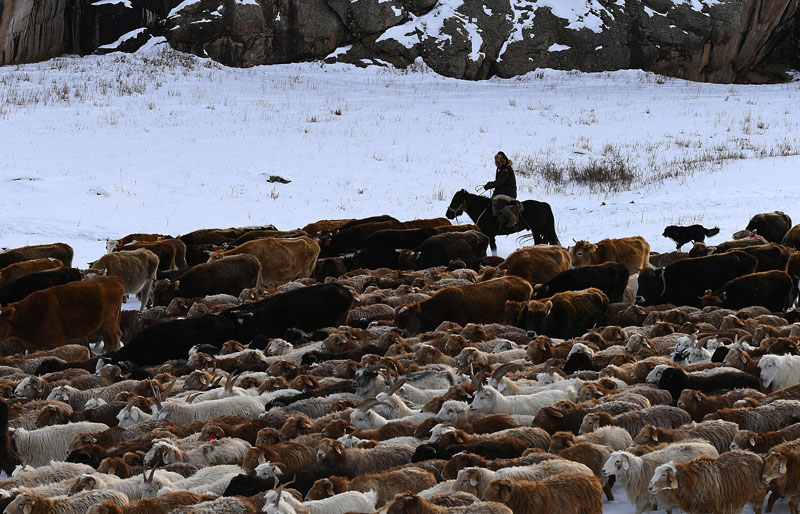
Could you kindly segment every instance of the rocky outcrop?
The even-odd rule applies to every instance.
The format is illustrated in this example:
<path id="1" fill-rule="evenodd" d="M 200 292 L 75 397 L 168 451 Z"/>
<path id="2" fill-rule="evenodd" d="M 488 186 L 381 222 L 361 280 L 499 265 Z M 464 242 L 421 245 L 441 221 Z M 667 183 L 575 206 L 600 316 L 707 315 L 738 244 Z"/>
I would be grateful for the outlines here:
<path id="1" fill-rule="evenodd" d="M 797 48 L 800 22 L 800 0 L 307 0 L 4 0 L 0 5 L 0 64 L 34 61 L 69 52 L 83 53 L 135 48 L 153 35 L 164 35 L 173 47 L 237 67 L 318 59 L 360 65 L 407 66 L 419 58 L 439 74 L 464 79 L 483 79 L 494 76 L 512 77 L 540 68 L 571 69 L 597 71 L 636 68 L 692 80 L 722 82 L 779 80 L 787 67 L 800 66 Z"/>

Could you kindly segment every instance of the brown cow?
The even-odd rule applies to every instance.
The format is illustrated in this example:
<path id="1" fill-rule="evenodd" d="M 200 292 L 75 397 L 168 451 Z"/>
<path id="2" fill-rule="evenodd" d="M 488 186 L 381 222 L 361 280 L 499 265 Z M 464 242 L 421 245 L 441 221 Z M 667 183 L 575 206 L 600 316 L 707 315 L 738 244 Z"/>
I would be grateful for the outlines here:
<path id="1" fill-rule="evenodd" d="M 421 219 L 417 219 L 403 222 L 407 229 L 425 228 L 429 228 L 446 227 L 451 225 L 451 221 L 444 217 L 438 217 L 440 218 Z"/>
<path id="2" fill-rule="evenodd" d="M 113 252 L 105 255 L 93 263 L 89 263 L 90 269 L 98 274 L 106 274 L 110 276 L 117 276 L 123 279 L 125 286 L 125 295 L 138 294 L 141 302 L 140 311 L 144 309 L 149 302 L 153 303 L 152 288 L 159 262 L 159 256 L 144 247 L 136 250 Z"/>
<path id="3" fill-rule="evenodd" d="M 787 231 L 782 240 L 781 244 L 787 247 L 791 248 L 795 250 L 800 250 L 800 224 L 794 226 L 788 231 Z"/>
<path id="4" fill-rule="evenodd" d="M 129 244 L 140 242 L 154 242 L 159 240 L 172 238 L 172 236 L 159 234 L 139 233 L 133 233 L 125 236 L 117 240 L 109 238 L 106 238 L 106 248 L 107 252 L 111 252 L 118 248 L 122 247 Z"/>
<path id="5" fill-rule="evenodd" d="M 316 238 L 322 237 L 327 235 L 346 224 L 355 220 L 353 219 L 338 219 L 334 220 L 322 220 L 307 224 L 301 229 L 309 234 L 309 236 Z"/>
<path id="6" fill-rule="evenodd" d="M 526 330 L 545 335 L 565 339 L 582 335 L 591 328 L 605 321 L 605 315 L 609 302 L 608 297 L 600 290 L 596 288 L 590 288 L 579 291 L 570 291 L 557 293 L 550 298 L 528 301 L 520 308 L 516 325 Z M 510 302 L 505 306 L 507 317 L 517 311 L 515 303 Z"/>
<path id="7" fill-rule="evenodd" d="M 264 238 L 247 242 L 231 250 L 223 252 L 213 252 L 208 262 L 230 255 L 250 254 L 256 257 L 261 265 L 261 271 L 259 275 L 259 282 L 268 282 L 278 284 L 289 282 L 298 278 L 305 278 L 310 277 L 315 267 L 320 250 L 319 244 L 311 238 L 305 236 L 296 238 Z"/>
<path id="8" fill-rule="evenodd" d="M 586 241 L 577 241 L 570 253 L 573 266 L 578 267 L 613 262 L 624 264 L 628 269 L 630 275 L 637 273 L 642 269 L 649 266 L 650 247 L 646 240 L 639 236 L 614 239 L 605 239 L 593 244 Z"/>
<path id="9" fill-rule="evenodd" d="M 52 258 L 42 258 L 15 263 L 0 270 L 0 287 L 23 276 L 34 273 L 62 267 L 63 263 L 61 260 Z"/>
<path id="10" fill-rule="evenodd" d="M 186 246 L 180 239 L 162 239 L 162 240 L 151 242 L 137 242 L 115 249 L 115 251 L 129 251 L 144 248 L 149 250 L 158 256 L 159 260 L 158 271 L 164 271 L 187 267 L 186 256 Z"/>
<path id="11" fill-rule="evenodd" d="M 69 340 L 87 337 L 98 331 L 102 337 L 106 352 L 118 350 L 121 334 L 119 323 L 119 318 L 124 290 L 124 281 L 118 277 L 101 276 L 37 291 L 20 301 L 8 305 L 0 310 L 0 341 L 9 337 L 18 337 L 30 350 L 62 346 Z"/>
<path id="12" fill-rule="evenodd" d="M 401 308 L 396 316 L 395 325 L 413 334 L 423 331 L 433 330 L 444 321 L 451 321 L 464 325 L 468 323 L 503 323 L 504 317 L 505 301 L 524 301 L 530 298 L 532 291 L 530 284 L 521 278 L 511 276 L 460 286 L 452 286 L 441 290 L 427 300 L 415 302 Z"/>
<path id="13" fill-rule="evenodd" d="M 514 275 L 525 279 L 533 285 L 545 283 L 561 272 L 570 267 L 570 254 L 566 249 L 556 246 L 539 245 L 519 249 L 510 254 L 498 269 L 505 270 L 507 275 Z"/>
<path id="14" fill-rule="evenodd" d="M 51 244 L 28 246 L 8 250 L 0 254 L 0 269 L 4 268 L 15 263 L 43 258 L 53 258 L 61 260 L 64 265 L 68 267 L 72 267 L 73 250 L 70 246 L 64 243 L 55 243 Z"/>

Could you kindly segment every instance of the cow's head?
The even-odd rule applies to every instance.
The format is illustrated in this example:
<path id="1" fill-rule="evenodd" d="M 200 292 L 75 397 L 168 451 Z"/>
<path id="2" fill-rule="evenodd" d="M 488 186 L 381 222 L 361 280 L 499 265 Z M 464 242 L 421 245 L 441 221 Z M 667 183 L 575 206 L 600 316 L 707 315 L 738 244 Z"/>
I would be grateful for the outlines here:
<path id="1" fill-rule="evenodd" d="M 15 318 L 16 308 L 11 306 L 0 308 L 0 340 L 4 339 L 10 336 L 12 329 L 12 323 Z"/>
<path id="2" fill-rule="evenodd" d="M 553 303 L 549 300 L 546 301 L 532 300 L 526 303 L 526 307 L 521 312 L 519 320 L 519 326 L 529 332 L 534 332 L 538 334 L 544 333 L 546 329 L 548 319 L 553 307 Z"/>
<path id="3" fill-rule="evenodd" d="M 394 325 L 399 328 L 403 329 L 413 336 L 422 330 L 421 309 L 419 302 L 414 302 L 408 305 L 397 308 L 394 318 Z"/>
<path id="4" fill-rule="evenodd" d="M 596 245 L 584 240 L 576 241 L 575 244 L 570 251 L 571 262 L 573 266 L 584 266 L 592 263 L 592 255 L 597 249 L 597 245 Z"/>
<path id="5" fill-rule="evenodd" d="M 155 282 L 153 290 L 153 293 L 155 305 L 169 305 L 176 297 L 180 296 L 180 280 L 172 282 L 168 279 L 163 279 Z"/>

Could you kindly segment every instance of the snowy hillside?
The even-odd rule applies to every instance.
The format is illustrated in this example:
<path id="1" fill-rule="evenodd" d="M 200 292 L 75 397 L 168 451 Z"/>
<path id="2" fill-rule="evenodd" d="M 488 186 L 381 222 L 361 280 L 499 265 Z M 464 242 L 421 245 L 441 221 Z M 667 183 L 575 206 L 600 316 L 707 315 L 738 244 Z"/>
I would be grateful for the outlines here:
<path id="1" fill-rule="evenodd" d="M 314 64 L 231 69 L 154 45 L 138 54 L 56 59 L 38 64 L 0 68 L 0 163 L 4 192 L 0 200 L 0 246 L 7 247 L 61 240 L 76 247 L 76 263 L 80 266 L 104 253 L 103 239 L 140 231 L 182 234 L 197 228 L 273 223 L 284 230 L 315 220 L 387 213 L 402 219 L 442 216 L 453 193 L 463 187 L 471 190 L 493 177 L 492 155 L 501 149 L 517 162 L 521 197 L 547 201 L 552 205 L 561 242 L 636 234 L 645 235 L 654 250 L 669 251 L 674 244 L 660 235 L 665 224 L 694 222 L 721 227 L 723 236 L 744 227 L 752 213 L 781 209 L 800 221 L 796 198 L 800 186 L 795 178 L 800 162 L 800 85 L 746 86 L 688 83 L 638 71 L 592 74 L 541 70 L 516 79 L 475 83 L 442 78 L 417 65 L 413 71 Z M 634 178 L 620 193 L 603 193 L 604 187 L 570 184 L 568 175 L 591 167 L 618 170 Z M 499 241 L 502 255 L 518 246 L 513 236 Z M 266 183 L 271 174 L 291 179 L 290 185 Z M 544 180 L 541 169 L 552 179 L 561 173 L 564 183 Z"/>

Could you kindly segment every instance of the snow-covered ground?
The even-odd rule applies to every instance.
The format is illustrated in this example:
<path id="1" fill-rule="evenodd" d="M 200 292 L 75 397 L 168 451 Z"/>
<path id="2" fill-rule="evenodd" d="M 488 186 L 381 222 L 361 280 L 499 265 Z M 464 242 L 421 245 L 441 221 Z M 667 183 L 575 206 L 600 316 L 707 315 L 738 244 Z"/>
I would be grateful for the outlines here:
<path id="1" fill-rule="evenodd" d="M 439 77 L 417 64 L 406 71 L 310 63 L 235 70 L 153 45 L 138 54 L 59 58 L 44 63 L 0 68 L 0 248 L 64 240 L 76 249 L 75 265 L 82 267 L 105 252 L 104 238 L 135 232 L 185 233 L 198 228 L 272 224 L 286 230 L 320 219 L 358 217 L 386 213 L 401 219 L 443 216 L 452 194 L 462 187 L 471 190 L 494 177 L 493 155 L 501 149 L 518 163 L 520 197 L 548 201 L 553 209 L 561 242 L 642 234 L 656 251 L 671 251 L 675 244 L 660 236 L 665 225 L 698 223 L 722 228 L 712 242 L 721 242 L 758 212 L 782 210 L 800 222 L 800 156 L 800 83 L 765 86 L 697 84 L 637 71 L 591 74 L 541 70 L 516 79 L 466 82 Z M 622 168 L 636 175 L 630 186 L 618 192 L 544 180 L 538 170 L 580 170 L 592 165 Z M 608 505 L 607 512 L 632 511 L 618 487 L 618 501 Z M 515 237 L 499 238 L 501 256 L 519 246 Z M 267 183 L 270 174 L 291 179 L 291 184 Z M 784 500 L 774 512 L 787 512 Z"/>

